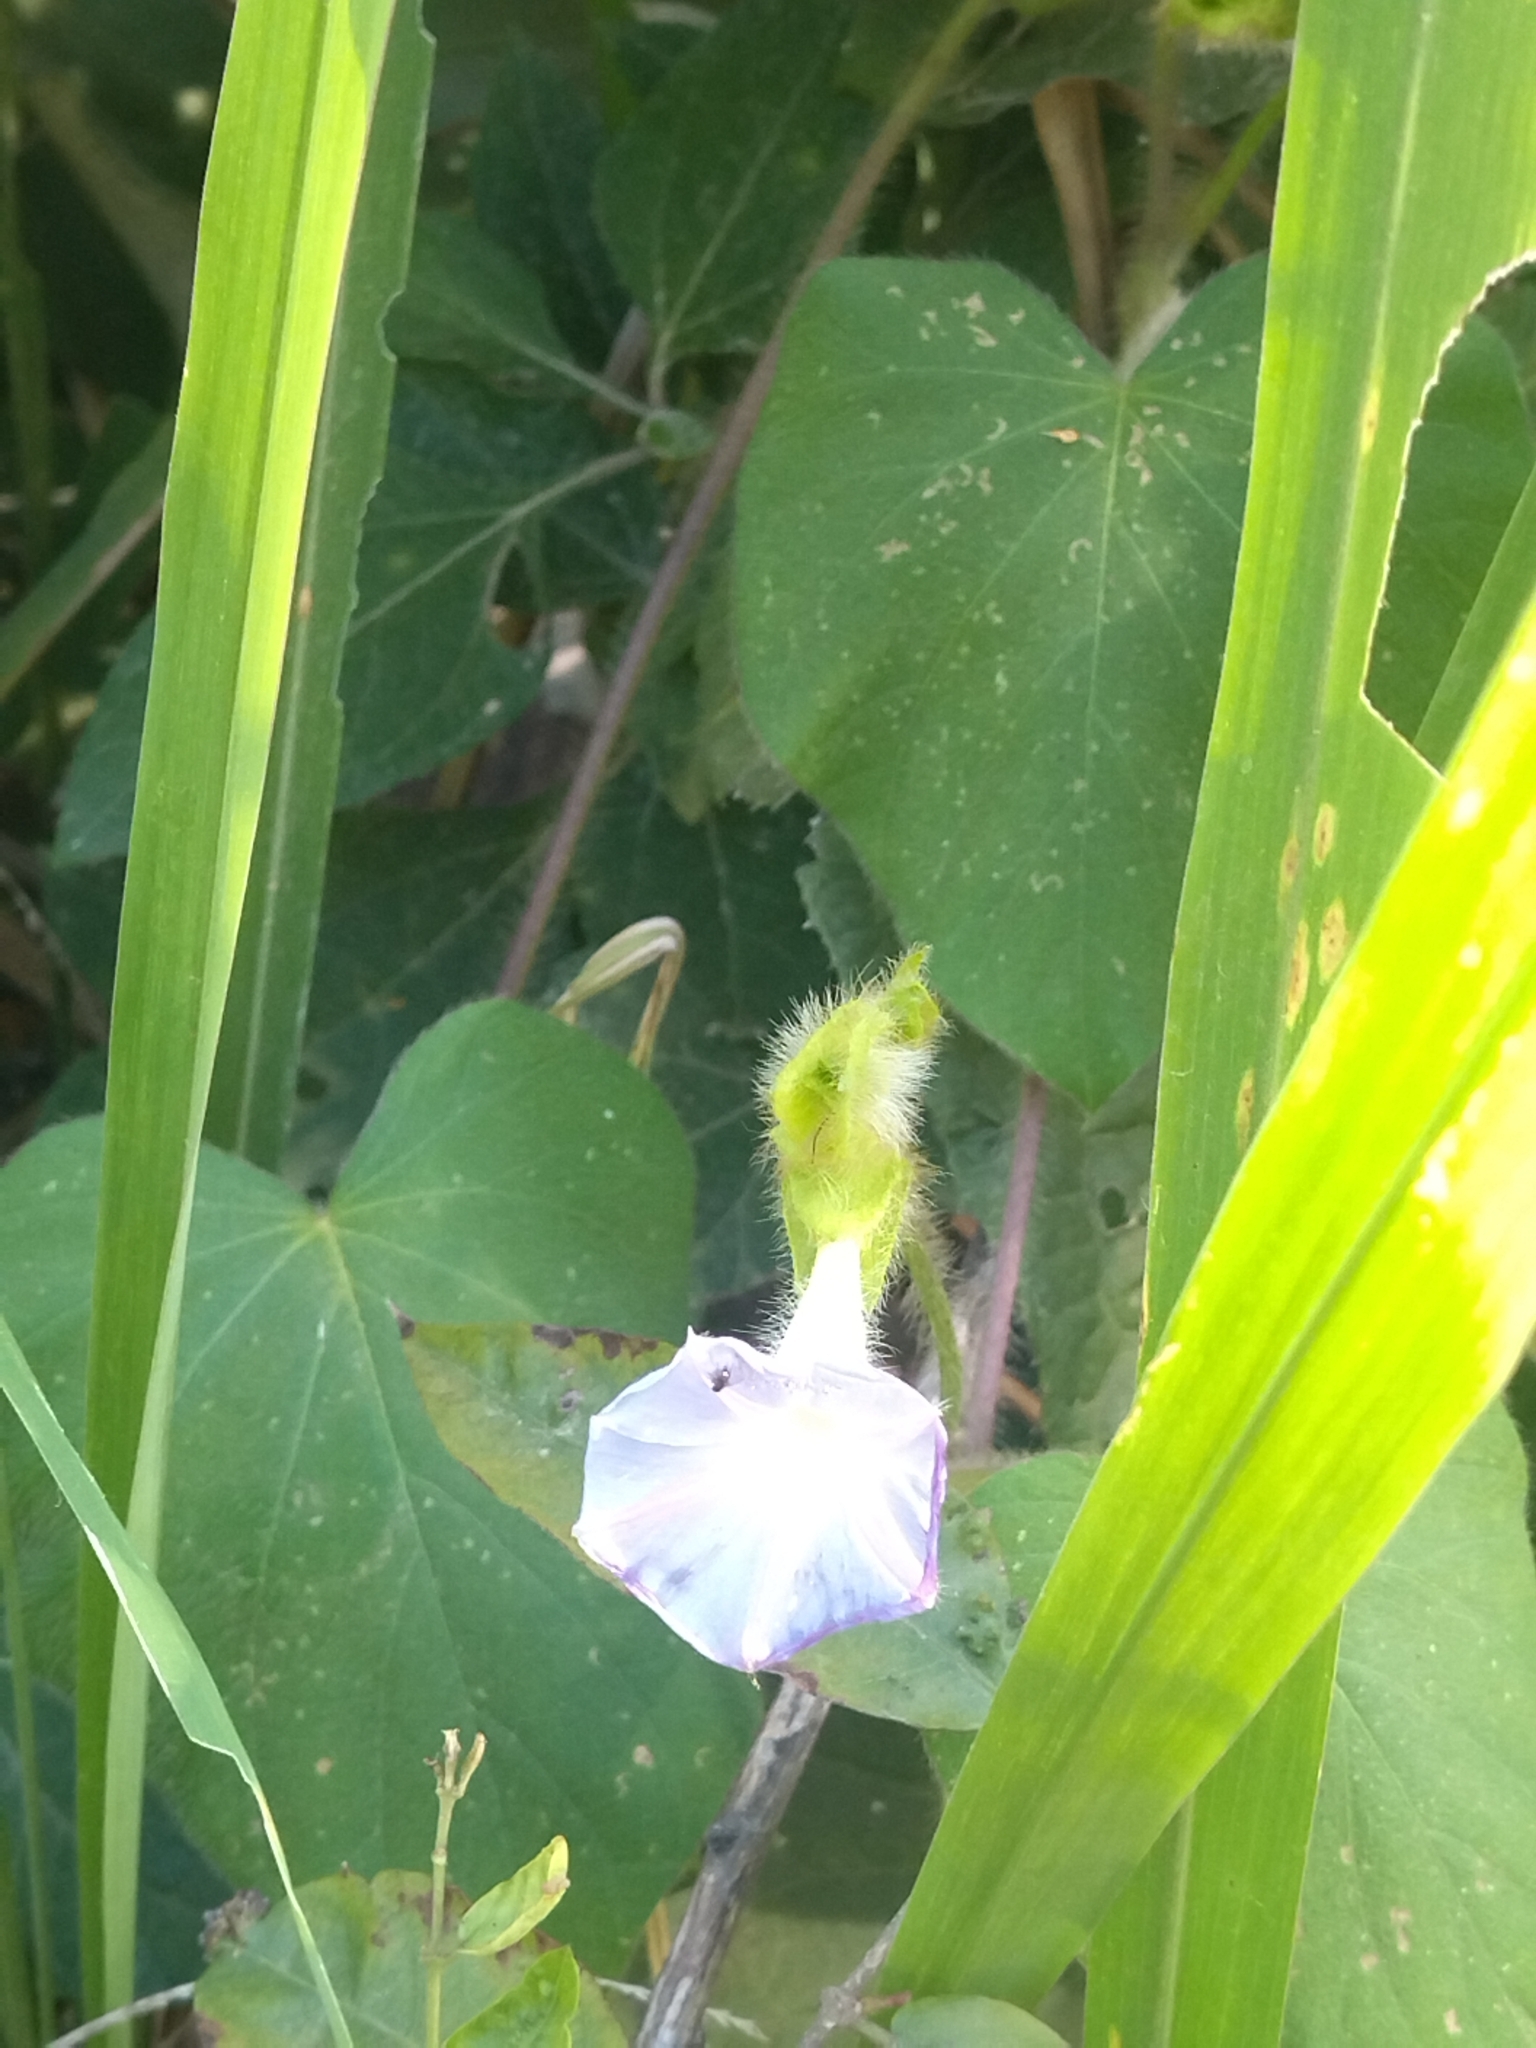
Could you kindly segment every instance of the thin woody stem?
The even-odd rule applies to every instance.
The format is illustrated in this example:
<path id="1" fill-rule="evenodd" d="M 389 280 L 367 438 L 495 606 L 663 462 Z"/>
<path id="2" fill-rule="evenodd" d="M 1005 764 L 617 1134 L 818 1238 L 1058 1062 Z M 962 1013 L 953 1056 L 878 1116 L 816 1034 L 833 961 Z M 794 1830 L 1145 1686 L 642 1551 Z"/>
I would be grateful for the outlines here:
<path id="1" fill-rule="evenodd" d="M 635 2048 L 695 2048 L 700 2044 L 709 1991 L 752 1882 L 766 1854 L 829 1711 L 829 1703 L 786 1679 L 768 1712 L 730 1796 L 706 1835 L 703 1863 L 677 1935 L 648 2002 Z"/>
<path id="2" fill-rule="evenodd" d="M 989 1449 L 1001 1386 L 1033 1196 L 1047 1097 L 1045 1083 L 1034 1073 L 1025 1078 L 986 1326 L 967 1403 L 966 1437 L 973 1452 Z"/>
<path id="3" fill-rule="evenodd" d="M 787 322 L 815 271 L 841 253 L 857 229 L 881 181 L 977 25 L 992 10 L 997 0 L 962 0 L 923 57 L 857 166 L 825 225 L 723 427 L 634 624 L 569 787 L 497 985 L 497 994 L 511 998 L 520 995 L 565 879 L 621 729 L 665 624 L 701 545 L 738 472 L 772 384 Z"/>

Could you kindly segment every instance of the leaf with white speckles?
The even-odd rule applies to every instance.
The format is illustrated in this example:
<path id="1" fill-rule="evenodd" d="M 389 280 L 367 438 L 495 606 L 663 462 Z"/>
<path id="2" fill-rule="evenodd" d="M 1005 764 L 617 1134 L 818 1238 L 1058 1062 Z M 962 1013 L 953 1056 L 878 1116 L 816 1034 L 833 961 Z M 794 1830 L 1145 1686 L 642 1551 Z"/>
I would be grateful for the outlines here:
<path id="1" fill-rule="evenodd" d="M 430 1833 L 431 1787 L 420 1761 L 445 1727 L 484 1728 L 490 1752 L 454 1828 L 455 1875 L 482 1890 L 559 1831 L 569 1837 L 578 1881 L 561 1914 L 594 1966 L 617 1968 L 726 1790 L 757 1716 L 749 1687 L 700 1660 L 639 1604 L 602 1583 L 451 1456 L 422 1409 L 389 1302 L 429 1315 L 524 1314 L 545 1321 L 677 1329 L 685 1301 L 692 1186 L 684 1137 L 654 1088 L 605 1045 L 549 1017 L 506 1002 L 461 1009 L 422 1037 L 396 1071 L 326 1214 L 272 1176 L 210 1150 L 202 1158 L 190 1247 L 162 1567 L 166 1585 L 208 1661 L 261 1774 L 297 1872 L 409 1862 Z M 93 1119 L 45 1132 L 0 1173 L 0 1301 L 66 1429 L 79 1428 L 101 1131 Z M 267 1877 L 244 1789 L 231 1772 L 160 1727 L 151 1764 L 193 1837 L 239 1883 Z M 13 1469 L 45 1676 L 67 1683 L 76 1536 L 34 1459 L 18 1449 Z"/>
<path id="2" fill-rule="evenodd" d="M 1149 360 L 1123 382 L 1044 296 L 992 264 L 865 260 L 829 265 L 803 299 L 742 484 L 736 585 L 746 701 L 774 752 L 848 833 L 910 939 L 932 940 L 934 981 L 958 1008 L 1017 1055 L 1089 1104 L 1100 1102 L 1148 1057 L 1158 1040 L 1175 912 L 1221 652 L 1247 474 L 1264 273 L 1248 264 L 1211 281 Z"/>

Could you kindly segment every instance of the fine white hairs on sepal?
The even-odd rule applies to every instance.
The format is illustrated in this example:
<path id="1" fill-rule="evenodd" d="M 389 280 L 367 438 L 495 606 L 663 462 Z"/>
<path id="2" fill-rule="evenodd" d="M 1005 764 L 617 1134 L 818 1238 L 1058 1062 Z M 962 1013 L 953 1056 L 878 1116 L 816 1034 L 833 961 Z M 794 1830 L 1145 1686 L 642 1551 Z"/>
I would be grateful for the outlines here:
<path id="1" fill-rule="evenodd" d="M 573 1533 L 584 1551 L 655 1609 L 674 1630 L 712 1660 L 748 1671 L 782 1663 L 821 1637 L 860 1622 L 900 1618 L 932 1607 L 938 1592 L 937 1552 L 946 1471 L 944 1429 L 937 1408 L 907 1384 L 869 1361 L 858 1245 L 851 1240 L 823 1247 L 794 1315 L 770 1354 L 738 1339 L 691 1333 L 669 1364 L 625 1389 L 591 1421 L 581 1515 Z"/>

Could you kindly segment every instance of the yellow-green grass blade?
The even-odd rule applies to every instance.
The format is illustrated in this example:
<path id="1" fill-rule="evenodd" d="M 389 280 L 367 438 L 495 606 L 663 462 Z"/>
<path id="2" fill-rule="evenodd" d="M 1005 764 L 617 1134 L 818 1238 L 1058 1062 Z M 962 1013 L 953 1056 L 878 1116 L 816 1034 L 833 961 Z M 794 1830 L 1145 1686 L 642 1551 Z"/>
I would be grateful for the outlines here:
<path id="1" fill-rule="evenodd" d="M 1301 1654 L 1513 1366 L 1536 1310 L 1528 1221 L 1536 1196 L 1536 763 L 1536 600 L 1532 601 L 1447 781 L 1424 815 L 1232 1188 L 1047 1585 L 952 1796 L 889 1964 L 890 1982 L 920 1992 L 965 1990 L 1032 2003 L 1075 1954 L 1167 1822 Z"/>
<path id="2" fill-rule="evenodd" d="M 391 0 L 247 0 L 236 15 L 205 186 L 190 336 L 166 498 L 156 640 L 124 903 L 110 1051 L 102 1204 L 91 1330 L 86 1454 L 107 1499 L 152 1565 L 156 1553 L 185 1249 L 196 1157 L 265 775 L 321 390 L 372 105 L 392 11 Z M 106 1578 L 90 1568 L 83 1574 L 79 1650 L 79 1829 L 86 1994 L 93 2004 L 124 2002 L 131 1990 L 147 1673 Z"/>
<path id="3" fill-rule="evenodd" d="M 1382 0 L 1346 8 L 1313 2 L 1302 9 L 1275 227 L 1252 478 L 1223 677 L 1181 906 L 1160 1090 L 1148 1278 L 1148 1329 L 1156 1336 L 1241 1157 L 1434 782 L 1427 768 L 1364 704 L 1361 693 L 1412 428 L 1444 345 L 1490 273 L 1528 248 L 1536 229 L 1536 135 L 1527 113 L 1536 87 L 1536 43 L 1526 10 L 1505 0 L 1403 11 Z M 1170 1841 L 1136 1877 L 1095 1938 L 1086 2032 L 1089 2048 L 1120 2039 L 1130 2048 L 1263 2048 L 1279 2040 L 1300 1888 L 1326 1732 L 1332 1658 L 1320 1644 L 1204 1784 L 1177 1836 L 1200 1849 L 1181 1858 Z M 1488 584 L 1513 583 L 1514 606 L 1480 602 L 1418 742 L 1439 766 L 1524 603 L 1530 571 L 1517 516 Z M 1509 72 L 1488 91 L 1486 50 L 1505 50 Z"/>
<path id="4" fill-rule="evenodd" d="M 420 24 L 420 0 L 400 0 L 378 85 L 375 114 L 348 250 L 317 433 L 296 578 L 297 597 L 276 711 L 270 760 L 205 1125 L 207 1139 L 275 1172 L 280 1163 L 294 1098 L 340 759 L 343 716 L 336 688 L 348 624 L 356 603 L 356 564 L 361 520 L 383 469 L 396 360 L 384 343 L 382 322 L 404 282 L 410 249 L 434 50 Z"/>
<path id="5" fill-rule="evenodd" d="M 351 2036 L 317 1946 L 294 1889 L 285 1852 L 257 1774 L 201 1653 L 159 1582 L 119 1520 L 56 1417 L 4 1319 L 0 1317 L 0 1385 L 80 1525 L 159 1684 L 188 1737 L 202 1747 L 230 1757 L 253 1794 L 337 2048 L 350 2048 Z"/>

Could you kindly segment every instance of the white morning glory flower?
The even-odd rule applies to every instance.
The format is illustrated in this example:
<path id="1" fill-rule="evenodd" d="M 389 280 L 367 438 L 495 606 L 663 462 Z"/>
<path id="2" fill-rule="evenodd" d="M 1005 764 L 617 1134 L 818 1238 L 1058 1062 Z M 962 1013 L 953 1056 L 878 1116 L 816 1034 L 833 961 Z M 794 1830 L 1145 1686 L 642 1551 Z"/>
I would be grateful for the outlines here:
<path id="1" fill-rule="evenodd" d="M 691 1332 L 669 1364 L 625 1389 L 591 1421 L 581 1514 L 573 1533 L 585 1552 L 655 1609 L 675 1631 L 716 1662 L 747 1670 L 777 1665 L 833 1630 L 925 1611 L 938 1597 L 937 1553 L 945 1477 L 945 1432 L 937 1409 L 914 1388 L 870 1362 L 856 1241 L 824 1246 L 791 1321 L 771 1354 L 740 1340 Z"/>

